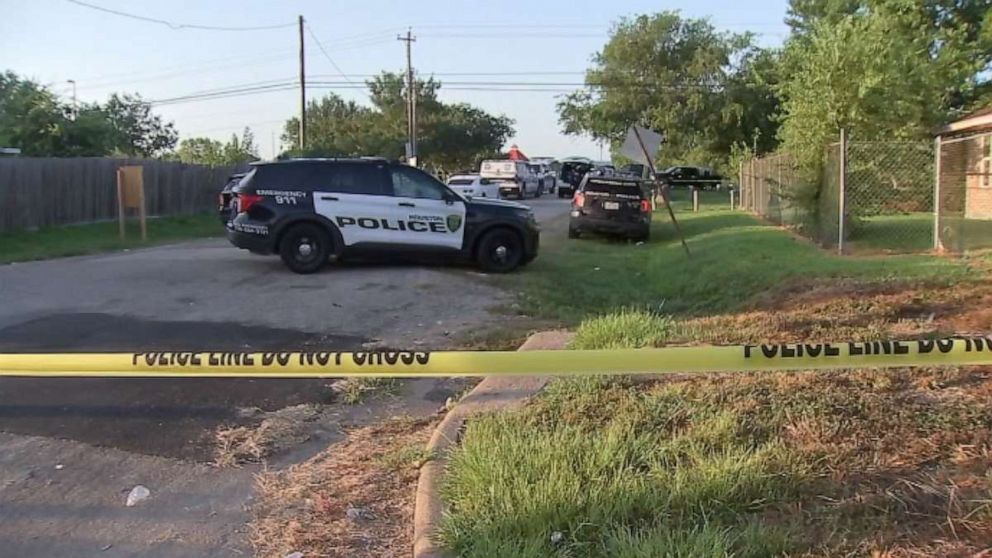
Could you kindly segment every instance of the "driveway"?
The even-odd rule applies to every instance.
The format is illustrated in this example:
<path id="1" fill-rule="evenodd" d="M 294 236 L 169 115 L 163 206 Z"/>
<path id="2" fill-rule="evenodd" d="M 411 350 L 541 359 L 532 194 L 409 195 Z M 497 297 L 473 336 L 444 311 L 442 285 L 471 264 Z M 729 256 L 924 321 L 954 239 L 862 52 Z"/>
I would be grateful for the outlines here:
<path id="1" fill-rule="evenodd" d="M 302 349 L 353 350 L 370 346 L 437 349 L 451 346 L 468 333 L 482 331 L 505 318 L 499 313 L 513 298 L 471 267 L 409 264 L 355 263 L 333 266 L 318 274 L 303 276 L 288 273 L 277 257 L 258 257 L 233 248 L 225 240 L 213 239 L 133 251 L 0 266 L 0 352 L 76 352 L 152 350 L 298 350 Z M 244 518 L 243 504 L 250 493 L 251 469 L 221 470 L 200 464 L 211 459 L 214 430 L 223 425 L 249 425 L 260 420 L 244 409 L 274 410 L 305 403 L 330 404 L 327 380 L 177 379 L 62 379 L 0 378 L 0 546 L 18 555 L 71 556 L 147 555 L 152 556 L 227 556 L 246 550 L 239 530 Z M 330 406 L 334 420 L 315 426 L 316 446 L 324 446 L 339 435 L 339 427 L 393 414 L 430 415 L 462 386 L 449 380 L 424 379 L 405 383 L 399 396 L 367 407 Z M 566 215 L 568 201 L 546 197 L 529 201 L 543 225 Z M 154 496 L 144 507 L 122 508 L 123 493 L 136 483 L 149 484 Z M 307 447 L 280 457 L 283 464 L 305 456 Z"/>

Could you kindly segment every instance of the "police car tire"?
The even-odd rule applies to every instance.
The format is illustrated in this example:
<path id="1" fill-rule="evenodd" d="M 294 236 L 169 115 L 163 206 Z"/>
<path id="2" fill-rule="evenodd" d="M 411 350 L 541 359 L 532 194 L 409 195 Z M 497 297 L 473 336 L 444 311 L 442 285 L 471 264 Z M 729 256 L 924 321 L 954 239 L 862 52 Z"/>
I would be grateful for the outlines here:
<path id="1" fill-rule="evenodd" d="M 479 242 L 476 257 L 478 265 L 485 271 L 493 273 L 504 273 L 514 270 L 523 263 L 523 242 L 518 234 L 508 229 L 499 228 L 487 232 Z M 503 256 L 499 255 L 500 248 L 504 249 Z"/>
<path id="2" fill-rule="evenodd" d="M 320 226 L 309 223 L 302 223 L 293 226 L 284 234 L 280 242 L 280 256 L 286 266 L 292 271 L 299 274 L 309 274 L 320 270 L 327 262 L 332 251 L 331 238 Z M 307 255 L 301 255 L 301 245 L 305 240 L 311 247 Z"/>

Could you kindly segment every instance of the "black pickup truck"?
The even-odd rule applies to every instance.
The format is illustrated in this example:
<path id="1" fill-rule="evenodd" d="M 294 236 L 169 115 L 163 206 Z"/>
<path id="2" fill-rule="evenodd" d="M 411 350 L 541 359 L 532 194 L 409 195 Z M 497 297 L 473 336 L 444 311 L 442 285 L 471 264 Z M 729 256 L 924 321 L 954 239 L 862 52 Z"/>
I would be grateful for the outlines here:
<path id="1" fill-rule="evenodd" d="M 703 189 L 719 189 L 725 182 L 725 178 L 720 175 L 709 168 L 704 167 L 682 166 L 673 166 L 661 172 L 658 177 L 662 183 L 670 187 L 681 187 Z"/>

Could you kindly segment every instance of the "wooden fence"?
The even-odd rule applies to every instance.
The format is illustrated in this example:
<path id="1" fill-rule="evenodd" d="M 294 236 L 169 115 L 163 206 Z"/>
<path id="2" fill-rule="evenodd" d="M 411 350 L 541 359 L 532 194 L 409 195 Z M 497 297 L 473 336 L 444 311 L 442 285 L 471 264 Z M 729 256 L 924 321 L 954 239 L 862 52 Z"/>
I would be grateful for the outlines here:
<path id="1" fill-rule="evenodd" d="M 246 170 L 247 164 L 240 167 L 213 167 L 158 160 L 98 158 L 0 158 L 0 232 L 40 227 L 115 219 L 117 215 L 116 186 L 116 170 L 123 165 L 139 165 L 143 167 L 145 194 L 148 214 L 161 216 L 202 213 L 216 209 L 217 196 L 231 173 Z"/>

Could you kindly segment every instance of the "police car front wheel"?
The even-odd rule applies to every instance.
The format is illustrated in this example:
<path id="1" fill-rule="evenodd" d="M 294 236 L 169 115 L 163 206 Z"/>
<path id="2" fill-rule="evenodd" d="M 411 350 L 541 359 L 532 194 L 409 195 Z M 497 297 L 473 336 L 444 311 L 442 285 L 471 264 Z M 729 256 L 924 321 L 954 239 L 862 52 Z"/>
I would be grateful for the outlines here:
<path id="1" fill-rule="evenodd" d="M 517 234 L 509 230 L 497 229 L 487 233 L 480 242 L 476 258 L 480 267 L 487 272 L 500 273 L 505 273 L 513 270 L 520 266 L 523 260 L 523 242 Z"/>
<path id="2" fill-rule="evenodd" d="M 315 273 L 327 262 L 331 252 L 331 241 L 329 235 L 321 228 L 315 225 L 307 223 L 293 226 L 290 230 L 285 233 L 280 244 L 280 256 L 287 267 L 294 272 L 302 274 Z"/>

